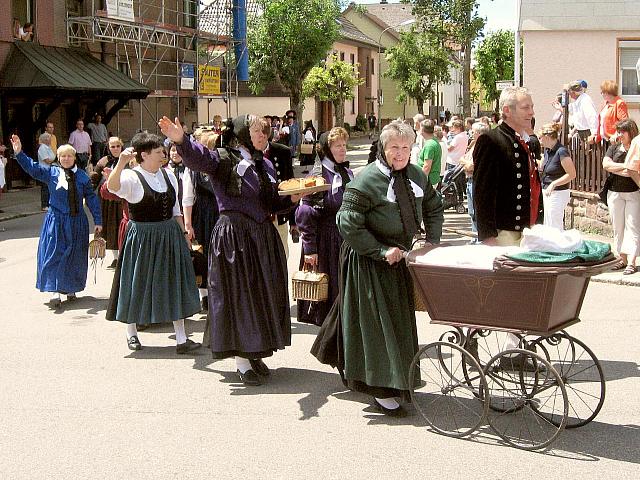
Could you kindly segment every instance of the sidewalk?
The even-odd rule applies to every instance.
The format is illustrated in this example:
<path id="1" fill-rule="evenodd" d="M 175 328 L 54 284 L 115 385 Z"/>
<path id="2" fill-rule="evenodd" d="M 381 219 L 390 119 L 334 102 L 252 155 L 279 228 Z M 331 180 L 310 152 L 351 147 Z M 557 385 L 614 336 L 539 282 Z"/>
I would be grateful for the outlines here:
<path id="1" fill-rule="evenodd" d="M 13 219 L 41 213 L 40 206 L 40 188 L 36 186 L 23 189 L 15 189 L 3 194 L 0 200 L 0 229 L 2 229 L 1 222 Z M 453 210 L 447 210 L 445 214 L 445 223 L 444 228 L 446 232 L 460 236 L 472 238 L 470 218 L 466 215 L 453 213 Z M 632 275 L 623 275 L 621 271 L 615 271 L 592 277 L 592 281 L 597 282 L 640 287 L 640 271 Z M 612 244 L 612 238 L 582 232 L 583 238 Z M 366 163 L 363 151 L 368 151 L 364 143 L 360 146 L 362 154 L 358 155 L 355 151 L 350 157 L 351 161 L 355 160 L 355 164 Z M 298 165 L 295 170 L 302 169 Z"/>
<path id="2" fill-rule="evenodd" d="M 42 213 L 40 206 L 40 186 L 34 186 L 25 188 L 8 190 L 10 191 L 1 194 L 0 201 L 0 222 L 35 214 Z"/>

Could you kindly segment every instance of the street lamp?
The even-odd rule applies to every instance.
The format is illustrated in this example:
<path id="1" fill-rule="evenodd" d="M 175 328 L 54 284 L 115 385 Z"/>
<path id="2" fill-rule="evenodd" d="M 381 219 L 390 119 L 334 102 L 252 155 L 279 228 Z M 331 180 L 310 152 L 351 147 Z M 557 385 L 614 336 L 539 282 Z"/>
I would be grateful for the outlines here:
<path id="1" fill-rule="evenodd" d="M 380 108 L 382 104 L 381 100 L 382 96 L 381 79 L 381 40 L 384 33 L 391 29 L 395 29 L 399 27 L 410 25 L 416 22 L 415 18 L 411 18 L 400 23 L 396 25 L 390 26 L 382 30 L 379 37 L 378 44 L 378 67 L 377 84 L 378 90 L 377 94 L 378 116 L 378 133 L 380 133 L 381 115 Z"/>

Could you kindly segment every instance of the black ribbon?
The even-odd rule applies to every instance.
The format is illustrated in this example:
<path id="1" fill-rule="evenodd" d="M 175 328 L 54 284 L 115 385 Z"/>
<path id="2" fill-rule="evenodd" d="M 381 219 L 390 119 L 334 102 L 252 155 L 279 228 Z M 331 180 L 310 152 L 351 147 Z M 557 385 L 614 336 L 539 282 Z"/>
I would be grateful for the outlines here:
<path id="1" fill-rule="evenodd" d="M 77 216 L 78 212 L 78 208 L 76 179 L 76 175 L 72 168 L 64 168 L 64 173 L 68 184 L 67 199 L 69 210 L 71 216 Z"/>
<path id="2" fill-rule="evenodd" d="M 416 202 L 414 193 L 407 175 L 407 165 L 403 170 L 392 170 L 391 175 L 393 182 L 393 188 L 399 208 L 401 219 L 405 233 L 413 238 L 420 228 L 420 222 L 418 219 Z M 388 165 L 383 148 L 378 144 L 377 153 L 377 159 L 384 165 Z"/>

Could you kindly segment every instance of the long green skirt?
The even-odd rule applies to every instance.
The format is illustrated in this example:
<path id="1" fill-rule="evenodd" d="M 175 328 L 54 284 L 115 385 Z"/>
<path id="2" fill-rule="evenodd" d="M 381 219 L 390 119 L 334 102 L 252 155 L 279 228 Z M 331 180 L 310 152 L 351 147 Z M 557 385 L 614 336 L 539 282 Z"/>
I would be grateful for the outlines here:
<path id="1" fill-rule="evenodd" d="M 380 397 L 402 395 L 410 388 L 408 376 L 411 362 L 418 348 L 418 343 L 412 281 L 409 271 L 404 261 L 392 266 L 382 261 L 376 261 L 368 257 L 361 256 L 348 247 L 345 264 L 346 267 L 342 313 L 342 324 L 344 347 L 344 374 L 345 380 L 351 388 Z M 415 386 L 419 380 L 418 375 L 413 381 Z"/>
<path id="2" fill-rule="evenodd" d="M 201 308 L 192 260 L 181 229 L 174 219 L 158 222 L 142 222 L 130 221 L 115 275 L 106 316 L 107 320 L 115 320 L 125 323 L 136 323 L 140 325 L 162 323 L 185 318 L 199 312 Z"/>

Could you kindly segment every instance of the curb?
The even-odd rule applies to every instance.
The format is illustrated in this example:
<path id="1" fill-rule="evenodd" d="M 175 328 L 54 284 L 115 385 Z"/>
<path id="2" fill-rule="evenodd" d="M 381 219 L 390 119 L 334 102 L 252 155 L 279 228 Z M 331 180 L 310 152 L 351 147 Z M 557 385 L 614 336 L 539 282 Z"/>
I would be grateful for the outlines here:
<path id="1" fill-rule="evenodd" d="M 40 211 L 36 211 L 34 212 L 18 213 L 0 217 L 0 222 L 7 221 L 19 218 L 35 215 L 43 213 L 47 213 L 45 212 Z"/>

